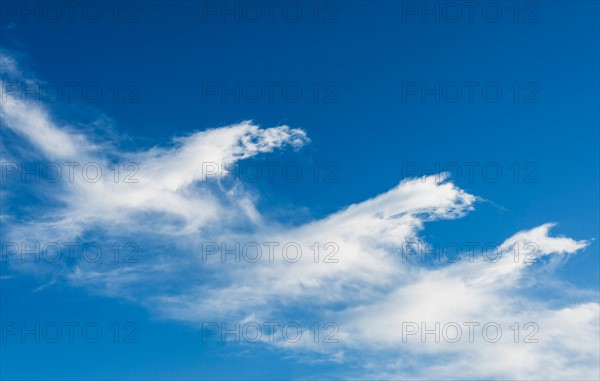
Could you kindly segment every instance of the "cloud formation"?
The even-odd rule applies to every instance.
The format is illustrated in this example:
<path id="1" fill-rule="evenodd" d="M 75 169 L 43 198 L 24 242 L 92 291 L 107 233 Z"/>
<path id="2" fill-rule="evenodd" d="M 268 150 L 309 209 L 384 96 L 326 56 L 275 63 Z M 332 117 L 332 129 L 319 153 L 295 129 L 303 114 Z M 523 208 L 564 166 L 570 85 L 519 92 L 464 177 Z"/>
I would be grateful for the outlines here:
<path id="1" fill-rule="evenodd" d="M 478 199 L 438 175 L 404 180 L 391 190 L 318 220 L 294 226 L 284 221 L 268 220 L 257 207 L 257 193 L 243 184 L 227 187 L 218 178 L 236 162 L 287 147 L 298 149 L 310 141 L 304 131 L 286 126 L 261 128 L 250 121 L 193 133 L 173 140 L 172 145 L 127 153 L 72 126 L 55 123 L 44 105 L 4 94 L 0 114 L 10 146 L 3 146 L 2 160 L 21 158 L 64 163 L 93 163 L 109 174 L 92 183 L 80 169 L 49 187 L 35 185 L 30 189 L 45 199 L 33 213 L 8 211 L 2 216 L 4 241 L 21 242 L 131 239 L 142 243 L 139 264 L 78 261 L 60 268 L 16 261 L 9 263 L 14 273 L 34 273 L 100 294 L 129 299 L 141 304 L 162 317 L 201 327 L 204 321 L 265 321 L 337 322 L 337 343 L 324 343 L 305 338 L 295 343 L 264 338 L 265 343 L 297 355 L 319 353 L 330 361 L 365 364 L 343 378 L 419 378 L 598 379 L 600 306 L 594 299 L 560 306 L 525 292 L 537 275 L 530 270 L 538 258 L 574 254 L 588 246 L 588 242 L 550 235 L 551 223 L 516 233 L 498 247 L 498 260 L 489 261 L 481 251 L 473 261 L 462 261 L 431 267 L 403 258 L 400 252 L 406 242 L 422 242 L 421 234 L 429 221 L 458 219 L 473 210 Z M 493 343 L 477 337 L 471 343 L 466 337 L 470 328 L 494 322 L 503 328 L 503 339 Z M 1 83 L 22 75 L 11 57 L 2 55 L 0 61 L 9 67 Z M 463 330 L 463 339 L 455 343 L 444 336 L 443 327 L 456 330 L 456 324 Z M 109 168 L 126 168 L 132 182 L 115 181 Z M 514 342 L 514 331 L 526 336 L 537 329 L 538 343 Z M 10 205 L 16 194 L 6 181 L 2 189 L 3 203 Z M 244 249 L 251 250 L 253 260 L 236 260 Z M 536 246 L 516 257 L 514 249 L 532 245 Z M 439 323 L 438 333 L 422 336 L 424 329 L 435 329 Z"/>

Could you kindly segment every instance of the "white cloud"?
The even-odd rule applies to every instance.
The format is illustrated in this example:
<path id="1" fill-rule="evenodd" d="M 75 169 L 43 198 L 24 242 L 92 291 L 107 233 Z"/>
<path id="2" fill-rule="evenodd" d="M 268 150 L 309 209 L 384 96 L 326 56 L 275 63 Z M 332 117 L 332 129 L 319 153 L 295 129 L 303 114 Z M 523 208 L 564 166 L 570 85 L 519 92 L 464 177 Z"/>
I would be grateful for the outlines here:
<path id="1" fill-rule="evenodd" d="M 42 105 L 9 97 L 2 105 L 2 118 L 11 131 L 27 141 L 33 149 L 48 160 L 94 162 L 106 169 L 112 165 L 115 156 L 121 164 L 138 163 L 137 183 L 114 182 L 110 175 L 95 183 L 86 182 L 78 171 L 72 184 L 64 178 L 57 193 L 37 188 L 59 203 L 37 211 L 34 219 L 27 220 L 2 216 L 5 240 L 71 241 L 85 237 L 100 239 L 130 236 L 143 243 L 140 263 L 129 265 L 107 262 L 89 263 L 83 261 L 57 269 L 12 262 L 14 271 L 42 273 L 52 271 L 54 276 L 94 292 L 134 300 L 166 318 L 199 325 L 204 321 L 232 320 L 236 321 L 293 319 L 300 310 L 303 321 L 333 321 L 339 325 L 338 344 L 316 343 L 306 338 L 294 345 L 277 339 L 273 344 L 294 354 L 318 353 L 335 362 L 358 361 L 364 365 L 359 373 L 345 374 L 345 378 L 359 377 L 392 378 L 425 378 L 598 379 L 599 304 L 592 300 L 560 306 L 526 295 L 523 277 L 534 277 L 524 254 L 514 259 L 514 247 L 535 243 L 534 257 L 575 253 L 587 246 L 589 242 L 549 236 L 550 223 L 514 234 L 500 246 L 502 255 L 497 262 L 484 261 L 481 256 L 474 262 L 464 261 L 433 268 L 401 260 L 399 249 L 404 241 L 418 241 L 427 221 L 459 218 L 472 210 L 477 199 L 438 175 L 404 181 L 389 191 L 318 220 L 293 227 L 277 221 L 266 221 L 256 206 L 255 195 L 241 185 L 227 189 L 217 180 L 222 170 L 240 160 L 288 146 L 296 149 L 309 142 L 304 131 L 284 126 L 262 129 L 250 121 L 195 133 L 175 140 L 171 147 L 156 147 L 140 152 L 121 152 L 67 126 L 57 126 Z M 516 344 L 507 340 L 492 344 L 486 342 L 422 343 L 418 340 L 403 342 L 403 322 L 426 323 L 428 327 L 449 322 L 498 322 L 506 330 L 515 322 L 535 322 L 539 327 L 539 344 Z M 212 255 L 205 263 L 199 249 L 204 242 L 257 243 L 265 249 L 264 242 L 297 243 L 302 249 L 302 257 L 295 264 L 284 260 L 279 248 L 272 263 L 265 259 L 255 263 L 222 263 Z M 336 263 L 322 263 L 323 256 L 337 249 Z M 311 247 L 318 241 L 322 256 L 316 264 Z M 205 166 L 209 163 L 218 163 L 217 169 Z"/>

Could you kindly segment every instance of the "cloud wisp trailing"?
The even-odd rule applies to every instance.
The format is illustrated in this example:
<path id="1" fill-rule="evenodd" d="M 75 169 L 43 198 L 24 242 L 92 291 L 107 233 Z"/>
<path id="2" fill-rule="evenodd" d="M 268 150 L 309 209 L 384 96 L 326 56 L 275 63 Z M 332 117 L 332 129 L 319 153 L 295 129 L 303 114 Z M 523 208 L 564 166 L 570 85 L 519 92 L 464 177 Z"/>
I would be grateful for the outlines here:
<path id="1" fill-rule="evenodd" d="M 336 322 L 336 343 L 315 342 L 311 336 L 295 342 L 263 337 L 262 342 L 301 357 L 315 352 L 332 362 L 362 363 L 343 378 L 425 378 L 586 379 L 598 379 L 598 346 L 600 307 L 594 299 L 560 305 L 525 293 L 537 276 L 531 270 L 534 260 L 549 256 L 574 254 L 588 246 L 588 242 L 550 235 L 551 223 L 515 233 L 499 246 L 499 260 L 486 261 L 481 253 L 472 261 L 459 261 L 432 268 L 415 261 L 405 261 L 399 253 L 406 242 L 422 242 L 421 234 L 429 221 L 458 219 L 473 210 L 478 199 L 438 175 L 404 180 L 388 191 L 317 220 L 297 225 L 269 219 L 257 208 L 258 193 L 243 184 L 225 186 L 217 176 L 207 177 L 206 163 L 222 163 L 219 172 L 239 161 L 288 147 L 297 150 L 310 141 L 304 131 L 286 126 L 262 128 L 249 121 L 193 133 L 173 140 L 172 145 L 126 152 L 73 126 L 57 123 L 45 105 L 4 94 L 1 112 L 3 131 L 2 161 L 20 162 L 30 160 L 65 163 L 90 163 L 110 174 L 91 181 L 79 168 L 50 186 L 32 185 L 30 191 L 44 200 L 36 205 L 35 211 L 10 208 L 18 197 L 11 181 L 3 182 L 3 240 L 13 242 L 97 241 L 123 239 L 141 243 L 138 264 L 78 261 L 60 267 L 16 261 L 9 263 L 13 274 L 32 273 L 96 293 L 130 300 L 146 307 L 161 317 L 202 327 L 205 321 L 261 321 Z M 480 339 L 482 326 L 493 322 L 505 332 L 501 340 Z M 130 181 L 116 181 L 109 168 L 127 168 L 132 162 Z M 0 61 L 11 68 L 4 75 L 22 77 L 13 58 L 4 54 Z M 241 259 L 230 248 L 252 249 L 253 259 Z M 515 258 L 514 248 L 534 243 L 536 249 Z M 465 338 L 443 336 L 459 326 Z M 530 343 L 515 337 L 515 332 L 533 337 Z M 438 334 L 430 333 L 439 324 Z"/>

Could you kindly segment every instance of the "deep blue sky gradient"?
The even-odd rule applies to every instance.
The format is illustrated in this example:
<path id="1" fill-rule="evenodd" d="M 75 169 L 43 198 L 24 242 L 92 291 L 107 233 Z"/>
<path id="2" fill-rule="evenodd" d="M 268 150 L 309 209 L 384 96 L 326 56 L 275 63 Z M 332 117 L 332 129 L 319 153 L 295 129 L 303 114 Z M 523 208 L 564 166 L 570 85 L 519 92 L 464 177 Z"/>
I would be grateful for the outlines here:
<path id="1" fill-rule="evenodd" d="M 293 223 L 323 216 L 387 190 L 403 179 L 403 162 L 426 163 L 428 169 L 451 162 L 498 162 L 504 171 L 498 183 L 483 181 L 479 171 L 474 182 L 463 176 L 455 181 L 460 188 L 485 199 L 470 215 L 457 221 L 432 223 L 425 233 L 429 241 L 501 241 L 515 232 L 551 221 L 557 222 L 556 232 L 577 239 L 596 239 L 587 249 L 572 258 L 559 270 L 561 279 L 582 288 L 597 289 L 599 260 L 599 44 L 599 9 L 597 1 L 540 1 L 535 23 L 512 22 L 511 3 L 502 1 L 503 17 L 498 23 L 485 22 L 477 12 L 474 23 L 422 22 L 415 15 L 402 22 L 402 1 L 350 1 L 337 3 L 336 23 L 313 22 L 310 2 L 302 2 L 306 15 L 300 23 L 289 23 L 275 15 L 275 23 L 222 22 L 214 15 L 203 21 L 201 1 L 139 1 L 134 23 L 114 23 L 107 16 L 98 23 L 16 23 L 0 30 L 2 49 L 19 54 L 23 65 L 47 82 L 99 82 L 106 94 L 94 105 L 77 96 L 74 103 L 58 102 L 52 109 L 58 119 L 83 118 L 101 112 L 114 121 L 120 144 L 133 149 L 168 143 L 172 137 L 250 119 L 264 127 L 285 124 L 305 130 L 313 142 L 297 152 L 276 153 L 255 160 L 298 161 L 306 168 L 313 162 L 335 162 L 339 168 L 338 183 L 302 181 L 298 183 L 260 181 L 256 186 L 264 195 L 259 204 L 266 215 L 281 216 Z M 2 378 L 99 378 L 254 379 L 308 377 L 336 369 L 336 364 L 304 365 L 258 345 L 243 348 L 218 343 L 202 344 L 200 332 L 183 325 L 157 320 L 140 306 L 63 287 L 51 287 L 36 293 L 32 292 L 40 283 L 32 277 L 2 283 L 2 321 L 30 320 L 135 321 L 140 327 L 140 344 L 3 344 Z M 244 83 L 299 82 L 304 92 L 301 101 L 291 104 L 277 94 L 274 102 L 221 101 L 214 95 L 203 101 L 202 84 L 206 82 Z M 489 104 L 477 93 L 474 102 L 435 102 L 430 95 L 424 103 L 414 96 L 403 102 L 403 83 L 493 82 L 502 85 L 503 99 Z M 138 86 L 137 103 L 115 102 L 108 94 L 109 85 L 132 82 Z M 339 88 L 334 103 L 314 102 L 308 86 L 315 83 L 333 83 Z M 516 82 L 537 84 L 536 103 L 513 102 L 510 86 Z M 537 183 L 513 182 L 510 164 L 535 162 Z"/>

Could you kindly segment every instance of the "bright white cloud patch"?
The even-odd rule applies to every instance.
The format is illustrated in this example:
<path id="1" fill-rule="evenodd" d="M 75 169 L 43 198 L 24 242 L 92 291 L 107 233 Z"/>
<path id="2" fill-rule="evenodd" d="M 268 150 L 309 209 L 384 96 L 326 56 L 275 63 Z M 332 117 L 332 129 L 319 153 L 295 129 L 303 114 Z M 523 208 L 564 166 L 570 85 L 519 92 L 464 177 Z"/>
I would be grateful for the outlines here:
<path id="1" fill-rule="evenodd" d="M 87 236 L 100 240 L 128 236 L 144 242 L 141 263 L 81 262 L 57 270 L 15 262 L 11 264 L 14 271 L 39 272 L 98 293 L 135 300 L 162 316 L 200 326 L 204 321 L 292 321 L 300 314 L 303 322 L 337 322 L 339 343 L 316 343 L 310 337 L 293 344 L 276 338 L 270 344 L 294 354 L 318 353 L 333 361 L 364 364 L 344 378 L 421 378 L 598 379 L 599 304 L 593 301 L 556 307 L 548 301 L 527 296 L 523 279 L 536 258 L 559 254 L 575 254 L 589 243 L 550 235 L 551 223 L 516 233 L 500 246 L 498 261 L 489 261 L 479 254 L 474 261 L 462 261 L 432 268 L 413 261 L 404 261 L 399 253 L 404 242 L 418 242 L 427 221 L 459 218 L 472 210 L 477 199 L 438 176 L 406 180 L 389 191 L 324 218 L 294 227 L 266 219 L 256 207 L 255 195 L 241 185 L 232 188 L 221 186 L 219 174 L 237 161 L 286 147 L 299 148 L 310 141 L 304 131 L 284 126 L 263 129 L 249 121 L 179 137 L 170 147 L 155 147 L 141 152 L 121 152 L 69 126 L 56 125 L 42 105 L 7 96 L 2 102 L 2 125 L 44 159 L 96 163 L 105 170 L 116 163 L 138 163 L 135 183 L 114 182 L 108 175 L 95 182 L 85 181 L 77 170 L 72 182 L 65 176 L 57 185 L 59 192 L 35 189 L 49 199 L 33 216 L 3 215 L 4 241 L 73 241 Z M 222 264 L 220 254 L 204 250 L 208 242 L 259 246 L 263 260 Z M 496 323 L 503 329 L 503 339 L 491 344 L 482 337 L 481 330 L 486 323 Z M 283 258 L 281 245 L 294 242 L 303 251 L 295 263 Z M 439 344 L 431 333 L 422 340 L 423 327 L 430 330 L 440 324 Z M 448 341 L 457 324 L 463 331 L 463 340 Z M 538 329 L 538 343 L 523 343 L 523 337 Z M 535 248 L 515 258 L 514 249 L 533 243 Z M 468 340 L 469 323 L 477 322 L 473 343 Z M 270 261 L 267 242 L 279 242 Z M 11 189 L 2 190 L 4 203 L 11 203 Z M 313 248 L 316 241 L 321 255 L 316 263 Z M 21 150 L 6 147 L 15 158 Z M 4 55 L 0 62 L 15 63 Z M 13 65 L 8 75 L 19 73 Z M 521 335 L 514 343 L 515 330 Z M 533 321 L 537 326 L 522 326 Z"/>

